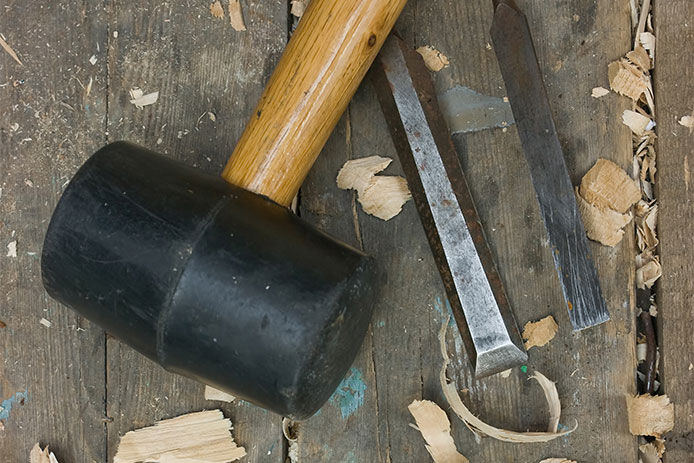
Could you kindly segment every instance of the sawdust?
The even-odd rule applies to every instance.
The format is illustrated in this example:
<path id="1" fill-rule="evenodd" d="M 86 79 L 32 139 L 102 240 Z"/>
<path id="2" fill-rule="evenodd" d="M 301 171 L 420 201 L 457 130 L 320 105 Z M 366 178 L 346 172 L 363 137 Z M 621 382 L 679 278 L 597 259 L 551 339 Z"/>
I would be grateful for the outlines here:
<path id="1" fill-rule="evenodd" d="M 438 72 L 445 68 L 449 66 L 449 61 L 447 57 L 439 51 L 434 48 L 430 46 L 422 46 L 416 50 L 422 57 L 427 68 L 434 72 Z"/>
<path id="2" fill-rule="evenodd" d="M 240 0 L 229 0 L 228 8 L 229 8 L 230 19 L 230 23 L 233 29 L 237 31 L 247 31 L 245 24 L 243 16 L 242 8 Z"/>
<path id="3" fill-rule="evenodd" d="M 143 109 L 145 105 L 148 106 L 154 104 L 158 101 L 159 95 L 159 91 L 145 94 L 140 88 L 136 87 L 130 90 L 130 103 L 134 105 L 139 109 Z"/>
<path id="4" fill-rule="evenodd" d="M 204 392 L 204 396 L 205 400 L 227 402 L 232 403 L 236 398 L 232 395 L 214 388 L 210 386 L 206 385 Z"/>
<path id="5" fill-rule="evenodd" d="M 223 7 L 220 1 L 216 0 L 216 1 L 210 4 L 210 12 L 214 18 L 222 18 L 226 15 L 225 14 Z"/>
<path id="6" fill-rule="evenodd" d="M 678 120 L 678 124 L 685 127 L 689 129 L 689 133 L 691 134 L 694 130 L 694 113 L 693 111 L 692 115 L 686 115 L 681 118 Z"/>
<path id="7" fill-rule="evenodd" d="M 633 435 L 642 435 L 659 437 L 663 434 L 673 429 L 674 425 L 674 406 L 670 401 L 667 395 L 653 396 L 647 394 L 636 396 L 627 396 L 627 406 L 629 429 Z"/>
<path id="8" fill-rule="evenodd" d="M 635 135 L 639 136 L 643 136 L 648 131 L 652 129 L 655 125 L 654 121 L 650 118 L 639 113 L 635 111 L 627 110 L 623 111 L 622 119 L 623 123 L 628 126 Z"/>
<path id="9" fill-rule="evenodd" d="M 408 409 L 416 421 L 416 425 L 415 429 L 419 431 L 426 442 L 426 448 L 435 463 L 469 463 L 468 459 L 457 451 L 454 441 L 450 433 L 451 431 L 450 422 L 446 414 L 438 405 L 431 401 L 425 400 L 414 400 L 408 407 Z"/>
<path id="10" fill-rule="evenodd" d="M 337 186 L 341 189 L 353 189 L 357 191 L 358 200 L 365 212 L 386 221 L 392 218 L 401 212 L 403 206 L 411 197 L 406 180 L 398 176 L 380 176 L 374 175 L 383 170 L 391 163 L 392 159 L 375 156 L 348 161 L 344 164 L 337 177 Z"/>
<path id="11" fill-rule="evenodd" d="M 301 18 L 305 12 L 305 11 L 307 7 L 307 0 L 292 0 L 291 3 L 291 14 L 297 18 Z"/>
<path id="12" fill-rule="evenodd" d="M 630 178 L 626 172 L 613 162 L 605 159 L 599 159 L 591 169 L 582 178 L 579 190 L 580 196 L 590 203 L 600 208 L 609 208 L 620 213 L 625 213 L 637 202 L 642 198 L 636 182 Z"/>
<path id="13" fill-rule="evenodd" d="M 575 196 L 586 234 L 589 239 L 611 247 L 615 246 L 622 240 L 624 233 L 623 229 L 631 220 L 631 214 L 621 214 L 611 209 L 602 209 L 591 204 L 582 198 L 576 188 Z"/>
<path id="14" fill-rule="evenodd" d="M 509 442 L 522 443 L 546 442 L 567 435 L 577 429 L 578 423 L 571 429 L 556 433 L 542 432 L 516 432 L 494 427 L 484 422 L 475 416 L 464 404 L 456 389 L 455 383 L 449 383 L 446 377 L 446 371 L 450 360 L 448 356 L 445 339 L 449 318 L 446 318 L 439 333 L 439 339 L 443 364 L 440 373 L 440 383 L 445 397 L 452 409 L 456 414 L 477 437 L 488 436 L 498 440 Z M 555 388 L 554 384 L 550 380 L 547 385 L 549 388 Z M 550 423 L 554 421 L 554 417 L 550 417 Z M 554 404 L 550 404 L 550 409 L 553 409 Z"/>
<path id="15" fill-rule="evenodd" d="M 36 443 L 30 452 L 29 457 L 29 463 L 59 463 L 53 452 L 49 452 L 49 447 L 47 446 L 43 449 L 41 449 L 40 444 Z"/>
<path id="16" fill-rule="evenodd" d="M 128 432 L 121 439 L 113 463 L 136 463 L 140 462 L 157 463 L 183 462 L 212 463 L 235 461 L 246 455 L 245 448 L 237 446 L 231 434 L 232 426 L 231 421 L 225 418 L 220 410 L 210 410 L 183 415 L 175 418 L 160 421 L 152 426 Z"/>
<path id="17" fill-rule="evenodd" d="M 526 339 L 525 345 L 526 351 L 533 347 L 540 347 L 549 343 L 555 336 L 559 327 L 554 319 L 551 315 L 534 322 L 528 322 L 524 325 L 522 336 L 525 341 Z"/>
<path id="18" fill-rule="evenodd" d="M 23 64 L 12 47 L 5 41 L 3 37 L 0 37 L 0 46 L 16 61 L 19 65 L 23 66 Z"/>
<path id="19" fill-rule="evenodd" d="M 608 94 L 609 90 L 604 88 L 604 87 L 599 86 L 592 89 L 591 94 L 592 98 L 600 98 Z"/>

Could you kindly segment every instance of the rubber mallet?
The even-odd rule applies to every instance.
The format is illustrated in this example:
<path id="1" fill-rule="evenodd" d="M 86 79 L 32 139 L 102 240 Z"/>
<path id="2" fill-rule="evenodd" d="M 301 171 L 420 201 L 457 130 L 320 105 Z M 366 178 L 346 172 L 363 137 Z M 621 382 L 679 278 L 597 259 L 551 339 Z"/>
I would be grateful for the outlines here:
<path id="1" fill-rule="evenodd" d="M 45 240 L 42 258 L 43 283 L 49 294 L 168 369 L 221 389 L 287 417 L 299 419 L 311 416 L 331 395 L 350 366 L 363 340 L 371 315 L 377 273 L 372 259 L 306 224 L 287 209 L 404 6 L 406 0 L 313 0 L 289 43 L 223 173 L 223 179 L 206 174 L 127 142 L 112 143 L 91 156 L 74 176 L 56 207 Z"/>

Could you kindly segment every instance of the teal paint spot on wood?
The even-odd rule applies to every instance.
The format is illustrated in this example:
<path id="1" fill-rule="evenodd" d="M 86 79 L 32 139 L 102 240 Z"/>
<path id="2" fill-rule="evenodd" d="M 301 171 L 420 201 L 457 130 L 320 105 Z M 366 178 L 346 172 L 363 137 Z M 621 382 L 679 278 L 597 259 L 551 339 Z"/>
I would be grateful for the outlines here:
<path id="1" fill-rule="evenodd" d="M 5 400 L 0 403 L 0 420 L 7 420 L 10 416 L 11 411 L 13 407 L 19 403 L 23 405 L 28 399 L 28 391 L 26 390 L 23 392 L 18 392 L 13 396 Z"/>
<path id="2" fill-rule="evenodd" d="M 364 394 L 367 387 L 363 379 L 362 373 L 358 368 L 352 367 L 329 401 L 340 408 L 342 418 L 345 419 L 352 415 L 357 409 L 363 405 L 364 399 Z"/>
<path id="3" fill-rule="evenodd" d="M 442 318 L 445 317 L 450 317 L 449 326 L 454 326 L 455 324 L 452 308 L 447 298 L 445 300 L 445 311 L 444 308 L 444 304 L 441 297 L 437 296 L 434 303 L 434 309 L 440 314 Z"/>
<path id="4" fill-rule="evenodd" d="M 381 320 L 382 321 L 378 321 L 376 324 L 377 327 L 381 328 L 385 326 L 385 321 Z"/>
<path id="5" fill-rule="evenodd" d="M 525 365 L 522 365 L 520 368 L 523 373 L 527 373 L 528 369 L 529 368 Z"/>

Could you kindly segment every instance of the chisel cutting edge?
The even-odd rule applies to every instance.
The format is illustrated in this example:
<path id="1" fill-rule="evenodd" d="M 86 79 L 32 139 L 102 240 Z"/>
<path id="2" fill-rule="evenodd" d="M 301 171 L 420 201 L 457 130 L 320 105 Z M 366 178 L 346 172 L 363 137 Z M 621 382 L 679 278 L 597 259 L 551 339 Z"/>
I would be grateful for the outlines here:
<path id="1" fill-rule="evenodd" d="M 609 315 L 602 295 L 596 270 L 593 264 L 590 251 L 552 115 L 530 32 L 526 18 L 512 0 L 492 0 L 495 8 L 491 30 L 491 35 L 495 51 L 536 193 L 552 253 L 554 263 L 574 330 L 581 330 L 609 320 Z"/>

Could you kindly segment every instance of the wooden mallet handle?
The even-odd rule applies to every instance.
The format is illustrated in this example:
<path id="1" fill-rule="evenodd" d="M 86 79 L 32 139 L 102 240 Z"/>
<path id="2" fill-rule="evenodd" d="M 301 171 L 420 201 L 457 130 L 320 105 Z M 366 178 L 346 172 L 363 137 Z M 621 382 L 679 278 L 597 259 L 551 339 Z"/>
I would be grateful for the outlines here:
<path id="1" fill-rule="evenodd" d="M 226 166 L 222 175 L 228 182 L 267 197 L 284 206 L 289 205 L 380 49 L 407 0 L 312 0 L 290 41 L 264 91 L 259 103 Z"/>

